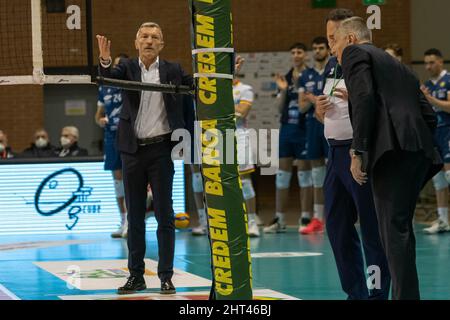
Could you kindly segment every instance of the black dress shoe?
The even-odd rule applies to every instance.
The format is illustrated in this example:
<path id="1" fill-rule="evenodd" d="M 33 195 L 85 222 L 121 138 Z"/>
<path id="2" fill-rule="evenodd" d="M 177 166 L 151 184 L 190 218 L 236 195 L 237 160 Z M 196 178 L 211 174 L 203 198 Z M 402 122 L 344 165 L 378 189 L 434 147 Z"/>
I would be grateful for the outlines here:
<path id="1" fill-rule="evenodd" d="M 134 276 L 130 276 L 128 279 L 127 283 L 122 287 L 118 288 L 117 293 L 120 295 L 129 294 L 133 294 L 139 291 L 142 291 L 146 289 L 146 284 L 144 279 L 141 275 L 141 277 Z"/>
<path id="2" fill-rule="evenodd" d="M 171 280 L 163 280 L 165 281 L 161 281 L 161 289 L 160 294 L 175 294 L 176 292 L 176 290 Z"/>

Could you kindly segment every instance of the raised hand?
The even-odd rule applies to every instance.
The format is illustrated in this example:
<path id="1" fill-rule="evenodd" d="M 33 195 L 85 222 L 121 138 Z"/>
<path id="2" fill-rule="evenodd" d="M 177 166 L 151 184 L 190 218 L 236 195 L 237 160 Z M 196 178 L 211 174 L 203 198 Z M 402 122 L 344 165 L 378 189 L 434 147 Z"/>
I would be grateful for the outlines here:
<path id="1" fill-rule="evenodd" d="M 235 66 L 235 72 L 237 75 L 240 71 L 245 61 L 246 60 L 241 57 L 242 56 L 238 56 L 236 57 Z"/>
<path id="2" fill-rule="evenodd" d="M 275 77 L 275 80 L 278 87 L 281 91 L 284 91 L 288 89 L 289 85 L 285 77 L 279 74 L 278 73 Z"/>
<path id="3" fill-rule="evenodd" d="M 99 53 L 99 57 L 103 60 L 110 60 L 111 58 L 111 41 L 106 38 L 106 37 L 99 35 L 96 36 L 96 37 L 98 41 Z"/>

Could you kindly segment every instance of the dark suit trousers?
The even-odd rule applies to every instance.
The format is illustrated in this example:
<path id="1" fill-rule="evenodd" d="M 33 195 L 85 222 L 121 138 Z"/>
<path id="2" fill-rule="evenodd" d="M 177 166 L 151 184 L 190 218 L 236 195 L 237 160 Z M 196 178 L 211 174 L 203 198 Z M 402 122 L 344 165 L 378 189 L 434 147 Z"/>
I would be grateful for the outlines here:
<path id="1" fill-rule="evenodd" d="M 350 171 L 350 145 L 330 146 L 327 169 L 327 174 L 324 185 L 325 199 L 326 228 L 333 251 L 342 287 L 350 300 L 363 300 L 368 299 L 387 300 L 389 296 L 390 282 L 390 276 L 386 258 L 379 235 L 377 218 L 370 184 L 358 185 L 353 178 Z M 379 283 L 375 282 L 373 288 L 369 288 L 366 280 L 368 276 L 364 267 L 364 262 L 360 240 L 355 225 L 359 216 L 361 233 L 365 259 L 368 266 L 379 266 Z"/>
<path id="2" fill-rule="evenodd" d="M 128 212 L 128 246 L 129 252 L 128 265 L 131 275 L 142 276 L 145 271 L 144 259 L 146 250 L 145 229 L 145 219 L 147 188 L 149 182 L 153 192 L 155 215 L 158 225 L 157 234 L 159 258 L 158 265 L 158 275 L 161 280 L 171 279 L 173 275 L 173 266 L 175 243 L 175 231 L 173 213 L 172 191 L 174 172 L 174 166 L 171 157 L 172 144 L 170 140 L 138 148 L 137 154 L 130 154 L 122 153 L 123 171 L 126 201 Z"/>
<path id="3" fill-rule="evenodd" d="M 387 257 L 392 280 L 392 300 L 420 300 L 419 284 L 416 266 L 416 245 L 413 226 L 413 218 L 418 198 L 426 175 L 431 163 L 422 152 L 390 151 L 383 155 L 378 161 L 372 171 L 371 178 L 382 243 Z"/>

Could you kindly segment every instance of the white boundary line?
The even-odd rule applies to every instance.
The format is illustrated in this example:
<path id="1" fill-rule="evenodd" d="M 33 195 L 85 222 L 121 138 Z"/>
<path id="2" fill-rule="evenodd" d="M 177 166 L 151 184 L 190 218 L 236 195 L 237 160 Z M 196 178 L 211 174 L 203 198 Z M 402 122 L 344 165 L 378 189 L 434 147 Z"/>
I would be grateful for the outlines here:
<path id="1" fill-rule="evenodd" d="M 14 300 L 22 300 L 19 298 L 6 288 L 2 285 L 0 283 L 0 291 L 1 291 Z"/>

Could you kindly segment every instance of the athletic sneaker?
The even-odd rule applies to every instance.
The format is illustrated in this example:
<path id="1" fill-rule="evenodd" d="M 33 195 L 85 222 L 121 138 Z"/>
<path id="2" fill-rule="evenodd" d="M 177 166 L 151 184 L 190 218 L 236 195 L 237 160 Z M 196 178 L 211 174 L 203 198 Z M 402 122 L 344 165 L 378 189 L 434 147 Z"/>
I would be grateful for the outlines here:
<path id="1" fill-rule="evenodd" d="M 260 233 L 256 220 L 251 220 L 250 222 L 249 220 L 248 227 L 249 237 L 259 237 L 260 235 Z"/>
<path id="2" fill-rule="evenodd" d="M 450 227 L 449 224 L 439 219 L 433 223 L 431 227 L 423 229 L 424 233 L 429 234 L 436 234 L 440 233 L 449 232 L 450 231 Z"/>
<path id="3" fill-rule="evenodd" d="M 271 223 L 268 227 L 266 227 L 263 229 L 264 233 L 281 233 L 286 232 L 286 226 L 285 224 L 281 224 L 279 223 L 279 219 L 277 216 Z"/>
<path id="4" fill-rule="evenodd" d="M 128 224 L 125 224 L 124 228 L 123 226 L 122 238 L 126 239 L 128 236 Z"/>
<path id="5" fill-rule="evenodd" d="M 126 238 L 128 230 L 127 225 L 120 225 L 119 229 L 111 234 L 111 237 L 114 238 L 122 238 L 125 231 L 126 236 L 125 236 Z"/>
<path id="6" fill-rule="evenodd" d="M 305 230 L 311 222 L 311 219 L 309 218 L 301 218 L 301 220 L 299 230 L 300 233 L 304 231 L 302 230 Z"/>
<path id="7" fill-rule="evenodd" d="M 198 226 L 200 227 L 193 228 L 192 231 L 192 235 L 195 236 L 202 236 L 207 234 L 207 228 L 203 226 Z"/>
<path id="8" fill-rule="evenodd" d="M 308 226 L 302 230 L 299 230 L 299 231 L 302 235 L 319 234 L 323 233 L 324 231 L 324 223 L 319 220 L 320 219 L 314 218 L 313 218 Z"/>

